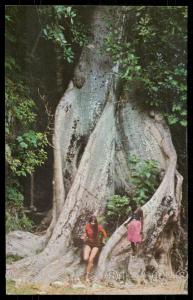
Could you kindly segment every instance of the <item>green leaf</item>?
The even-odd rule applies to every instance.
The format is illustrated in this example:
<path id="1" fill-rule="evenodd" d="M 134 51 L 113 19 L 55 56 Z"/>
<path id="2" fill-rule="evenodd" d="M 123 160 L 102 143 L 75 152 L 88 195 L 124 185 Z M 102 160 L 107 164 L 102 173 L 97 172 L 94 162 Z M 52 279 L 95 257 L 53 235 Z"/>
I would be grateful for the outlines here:
<path id="1" fill-rule="evenodd" d="M 154 86 L 152 86 L 151 89 L 156 92 L 158 91 L 158 87 Z"/>
<path id="2" fill-rule="evenodd" d="M 149 178 L 151 177 L 151 173 L 145 173 L 145 175 L 148 179 Z"/>
<path id="3" fill-rule="evenodd" d="M 28 145 L 26 143 L 22 142 L 19 144 L 21 148 L 26 149 L 28 148 Z"/>
<path id="4" fill-rule="evenodd" d="M 68 63 L 72 63 L 72 60 L 68 55 L 67 58 L 66 58 L 68 62 Z"/>
<path id="5" fill-rule="evenodd" d="M 183 116 L 187 116 L 187 112 L 188 111 L 184 110 L 180 112 L 180 115 Z"/>
<path id="6" fill-rule="evenodd" d="M 11 21 L 12 21 L 11 17 L 7 15 L 5 15 L 5 20 L 10 22 Z"/>
<path id="7" fill-rule="evenodd" d="M 168 117 L 168 121 L 170 125 L 176 124 L 178 121 L 179 120 L 178 117 L 177 117 L 173 115 L 169 115 Z"/>
<path id="8" fill-rule="evenodd" d="M 185 120 L 181 121 L 180 120 L 180 124 L 184 127 L 188 126 L 187 125 L 187 121 Z"/>
<path id="9" fill-rule="evenodd" d="M 46 37 L 48 37 L 48 33 L 46 29 L 44 27 L 43 32 Z"/>
<path id="10" fill-rule="evenodd" d="M 23 140 L 22 136 L 19 136 L 16 138 L 18 142 L 22 142 Z"/>
<path id="11" fill-rule="evenodd" d="M 181 105 L 178 105 L 174 104 L 172 108 L 173 113 L 175 111 L 180 111 L 181 109 Z"/>
<path id="12" fill-rule="evenodd" d="M 67 7 L 67 12 L 70 13 L 72 9 L 72 7 Z"/>

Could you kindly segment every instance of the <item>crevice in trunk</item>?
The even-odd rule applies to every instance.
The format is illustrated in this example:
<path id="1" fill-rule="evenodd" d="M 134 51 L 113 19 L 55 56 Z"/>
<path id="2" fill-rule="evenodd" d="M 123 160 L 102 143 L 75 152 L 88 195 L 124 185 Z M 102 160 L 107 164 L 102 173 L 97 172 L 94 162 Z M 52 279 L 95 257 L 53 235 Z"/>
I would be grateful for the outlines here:
<path id="1" fill-rule="evenodd" d="M 76 160 L 76 167 L 78 170 L 79 165 L 85 149 L 88 139 L 86 136 L 81 136 L 78 141 L 77 144 L 78 148 L 79 148 Z"/>

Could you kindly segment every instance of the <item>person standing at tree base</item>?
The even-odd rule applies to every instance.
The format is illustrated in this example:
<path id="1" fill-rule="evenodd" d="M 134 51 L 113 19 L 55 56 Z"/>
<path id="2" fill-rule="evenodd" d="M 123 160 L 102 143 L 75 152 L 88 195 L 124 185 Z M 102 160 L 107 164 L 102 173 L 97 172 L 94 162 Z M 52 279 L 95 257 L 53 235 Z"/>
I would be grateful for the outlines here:
<path id="1" fill-rule="evenodd" d="M 133 255 L 136 255 L 138 252 L 139 245 L 142 241 L 143 237 L 143 211 L 137 204 L 134 200 L 131 200 L 129 204 L 131 208 L 131 215 L 128 221 L 123 224 L 127 227 L 127 238 L 129 242 L 131 242 L 132 251 Z"/>
<path id="2" fill-rule="evenodd" d="M 84 236 L 83 234 L 82 238 L 84 242 L 83 256 L 83 260 L 87 262 L 86 274 L 85 278 L 86 282 L 90 282 L 89 276 L 92 269 L 93 268 L 94 260 L 97 255 L 102 247 L 107 236 L 106 232 L 101 225 L 98 224 L 97 219 L 94 215 L 92 216 L 91 216 L 88 223 L 86 224 Z M 100 237 L 101 234 L 101 239 Z"/>

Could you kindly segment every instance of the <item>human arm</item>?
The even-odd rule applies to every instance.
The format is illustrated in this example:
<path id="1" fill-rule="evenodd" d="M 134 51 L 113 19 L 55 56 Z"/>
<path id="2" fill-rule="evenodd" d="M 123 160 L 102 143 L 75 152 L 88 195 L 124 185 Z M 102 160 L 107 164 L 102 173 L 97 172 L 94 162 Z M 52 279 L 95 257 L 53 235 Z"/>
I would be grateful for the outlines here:
<path id="1" fill-rule="evenodd" d="M 101 225 L 99 225 L 99 233 L 102 233 L 102 238 L 101 242 L 104 243 L 105 243 L 105 241 L 107 237 L 107 233 Z"/>
<path id="2" fill-rule="evenodd" d="M 82 236 L 81 235 L 81 239 L 85 241 L 85 240 L 87 236 L 85 232 L 84 232 Z"/>
<path id="3" fill-rule="evenodd" d="M 130 215 L 129 217 L 123 224 L 126 228 L 127 226 L 130 222 L 132 218 L 131 217 Z"/>
<path id="4" fill-rule="evenodd" d="M 88 237 L 87 232 L 86 228 L 87 230 L 86 226 L 83 234 L 81 237 L 82 240 L 85 241 L 86 241 L 87 237 Z"/>
<path id="5" fill-rule="evenodd" d="M 143 233 L 144 217 L 143 216 L 143 210 L 141 208 L 139 209 L 141 224 L 141 233 Z"/>

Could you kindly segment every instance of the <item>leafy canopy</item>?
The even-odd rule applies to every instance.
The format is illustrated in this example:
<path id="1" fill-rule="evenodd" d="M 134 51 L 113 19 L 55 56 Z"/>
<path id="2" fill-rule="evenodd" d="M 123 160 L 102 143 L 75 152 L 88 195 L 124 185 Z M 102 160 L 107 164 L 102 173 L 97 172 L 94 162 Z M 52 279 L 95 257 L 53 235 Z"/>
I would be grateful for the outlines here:
<path id="1" fill-rule="evenodd" d="M 170 125 L 179 125 L 183 127 L 187 126 L 187 112 L 186 108 L 187 94 L 187 83 L 186 85 L 187 69 L 187 7 L 183 6 L 161 6 L 157 7 L 151 6 L 124 7 L 124 14 L 128 15 L 124 40 L 120 41 L 120 31 L 112 24 L 110 24 L 110 30 L 106 40 L 106 51 L 111 54 L 114 63 L 120 62 L 120 68 L 119 75 L 123 82 L 125 89 L 132 91 L 136 91 L 136 97 L 142 94 L 141 98 L 143 103 L 147 108 L 156 110 L 162 113 Z"/>
<path id="2" fill-rule="evenodd" d="M 76 9 L 70 6 L 64 6 L 54 5 L 52 6 L 40 6 L 39 11 L 40 15 L 42 18 L 43 25 L 42 30 L 42 35 L 46 40 L 50 41 L 56 45 L 61 51 L 61 55 L 68 63 L 72 63 L 74 59 L 73 47 L 75 43 L 81 47 L 87 42 L 87 33 L 86 29 L 78 18 Z"/>

